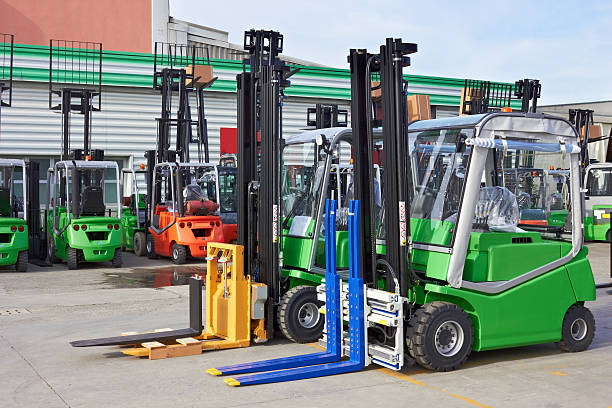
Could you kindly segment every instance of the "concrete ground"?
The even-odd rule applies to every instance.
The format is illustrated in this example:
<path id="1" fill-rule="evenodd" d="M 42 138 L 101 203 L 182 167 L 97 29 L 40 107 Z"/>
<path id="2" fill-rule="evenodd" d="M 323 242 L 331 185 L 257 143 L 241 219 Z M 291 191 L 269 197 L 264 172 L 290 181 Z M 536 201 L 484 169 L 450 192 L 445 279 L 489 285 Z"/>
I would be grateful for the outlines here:
<path id="1" fill-rule="evenodd" d="M 562 353 L 552 344 L 524 347 L 506 350 L 473 353 L 463 369 L 447 373 L 435 373 L 412 367 L 397 373 L 374 366 L 358 373 L 285 383 L 233 388 L 224 384 L 222 379 L 205 374 L 205 369 L 215 366 L 313 352 L 313 345 L 300 345 L 281 340 L 244 349 L 207 352 L 201 355 L 153 361 L 121 355 L 116 347 L 72 348 L 68 342 L 72 340 L 117 335 L 123 331 L 142 331 L 166 327 L 179 328 L 188 326 L 187 286 L 154 287 L 170 284 L 185 285 L 188 275 L 202 271 L 199 263 L 176 271 L 167 260 L 151 260 L 125 255 L 123 269 L 100 266 L 70 272 L 62 264 L 51 268 L 32 267 L 29 273 L 0 272 L 0 407 L 260 407 L 353 407 L 357 406 L 462 407 L 612 407 L 610 380 L 612 373 L 612 288 L 597 289 L 598 300 L 588 305 L 595 315 L 597 326 L 596 336 L 590 349 L 581 353 Z M 589 244 L 590 257 L 597 283 L 609 282 L 609 247 L 604 244 Z"/>

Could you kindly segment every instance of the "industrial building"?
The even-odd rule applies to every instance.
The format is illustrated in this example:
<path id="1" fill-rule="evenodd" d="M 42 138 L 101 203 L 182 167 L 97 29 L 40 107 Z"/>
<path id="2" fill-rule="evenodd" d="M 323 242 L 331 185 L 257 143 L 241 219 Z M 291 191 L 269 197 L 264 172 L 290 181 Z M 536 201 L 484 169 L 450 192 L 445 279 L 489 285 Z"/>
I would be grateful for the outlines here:
<path id="1" fill-rule="evenodd" d="M 207 47 L 217 80 L 206 93 L 205 106 L 208 125 L 211 160 L 218 158 L 220 151 L 220 128 L 236 126 L 236 76 L 242 69 L 242 46 L 228 42 L 228 32 L 174 19 L 168 14 L 168 0 L 141 0 L 132 2 L 111 1 L 117 7 L 105 7 L 95 11 L 114 19 L 116 15 L 140 16 L 141 21 L 118 21 L 119 24 L 92 30 L 86 25 L 58 23 L 62 8 L 52 7 L 52 3 L 62 3 L 75 14 L 70 23 L 83 21 L 77 14 L 90 12 L 78 2 L 50 1 L 48 7 L 30 8 L 27 1 L 8 1 L 15 13 L 1 13 L 0 24 L 4 30 L 15 34 L 14 63 L 14 90 L 12 107 L 3 110 L 0 149 L 4 157 L 27 157 L 40 161 L 42 173 L 58 159 L 61 129 L 61 115 L 49 110 L 48 84 L 49 74 L 49 38 L 103 42 L 102 72 L 102 111 L 92 113 L 92 148 L 104 149 L 107 158 L 118 162 L 120 168 L 144 163 L 143 151 L 155 148 L 156 120 L 160 111 L 160 95 L 152 89 L 153 75 L 153 49 L 156 41 Z M 333 68 L 283 55 L 284 60 L 302 69 L 290 79 L 292 85 L 285 93 L 283 125 L 285 137 L 293 134 L 306 126 L 307 108 L 321 102 L 334 103 L 348 109 L 350 94 L 349 70 Z M 409 75 L 409 93 L 430 95 L 433 117 L 457 115 L 464 79 Z M 82 115 L 72 115 L 71 139 L 78 144 L 82 125 Z M 41 202 L 46 203 L 46 175 L 41 173 Z M 114 202 L 114 186 L 108 185 L 106 200 Z M 135 34 L 134 27 L 141 27 Z"/>

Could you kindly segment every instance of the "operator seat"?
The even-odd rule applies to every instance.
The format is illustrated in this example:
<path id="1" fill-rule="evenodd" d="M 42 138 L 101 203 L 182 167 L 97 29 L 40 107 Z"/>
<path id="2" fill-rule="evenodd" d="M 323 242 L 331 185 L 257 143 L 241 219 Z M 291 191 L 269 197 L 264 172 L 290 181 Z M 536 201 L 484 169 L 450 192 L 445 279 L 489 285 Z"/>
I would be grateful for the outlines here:
<path id="1" fill-rule="evenodd" d="M 105 208 L 102 188 L 98 186 L 88 186 L 84 188 L 81 194 L 81 214 L 91 216 L 103 216 L 105 212 Z"/>

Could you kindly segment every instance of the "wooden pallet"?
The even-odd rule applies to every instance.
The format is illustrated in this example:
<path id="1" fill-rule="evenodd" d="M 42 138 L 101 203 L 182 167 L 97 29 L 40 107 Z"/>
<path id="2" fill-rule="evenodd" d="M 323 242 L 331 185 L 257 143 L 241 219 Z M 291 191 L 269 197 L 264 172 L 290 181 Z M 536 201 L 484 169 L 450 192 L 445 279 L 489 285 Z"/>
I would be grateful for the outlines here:
<path id="1" fill-rule="evenodd" d="M 147 342 L 131 346 L 132 347 L 122 350 L 123 354 L 141 357 L 147 357 L 151 360 L 178 357 L 201 354 L 202 350 L 201 341 L 193 337 L 177 338 L 174 343 L 166 344 L 156 341 Z M 163 332 L 173 330 L 169 328 L 165 328 L 154 330 L 154 332 Z M 121 335 L 136 335 L 141 333 L 133 332 L 126 332 Z"/>
<path id="2" fill-rule="evenodd" d="M 120 351 L 124 354 L 139 357 L 147 357 L 152 360 L 187 356 L 200 354 L 206 350 L 215 350 L 242 347 L 248 347 L 250 342 L 231 342 L 225 339 L 203 333 L 200 336 L 181 338 L 176 339 L 174 343 L 166 344 L 156 341 L 147 342 L 133 345 Z M 173 330 L 168 328 L 154 330 L 154 332 L 161 332 Z M 142 334 L 136 332 L 126 332 L 121 335 L 133 335 Z"/>

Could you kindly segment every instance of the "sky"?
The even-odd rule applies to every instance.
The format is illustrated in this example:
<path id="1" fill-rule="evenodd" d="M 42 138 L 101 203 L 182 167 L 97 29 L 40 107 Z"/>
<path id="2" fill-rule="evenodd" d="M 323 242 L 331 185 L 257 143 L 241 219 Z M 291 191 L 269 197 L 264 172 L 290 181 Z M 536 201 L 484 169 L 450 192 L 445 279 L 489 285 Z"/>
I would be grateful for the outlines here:
<path id="1" fill-rule="evenodd" d="M 314 0 L 298 2 L 270 0 L 249 1 L 237 0 L 207 2 L 200 0 L 170 0 L 170 14 L 175 18 L 227 31 L 231 42 L 242 44 L 244 31 L 252 28 L 280 31 L 284 36 L 284 54 L 338 68 L 348 68 L 346 57 L 350 48 L 365 48 L 374 53 L 387 37 L 401 38 L 404 42 L 418 43 L 418 53 L 411 55 L 412 65 L 404 73 L 509 82 L 524 78 L 539 79 L 543 86 L 539 105 L 612 100 L 612 1 L 521 1 L 437 1 L 429 0 L 328 1 Z"/>

